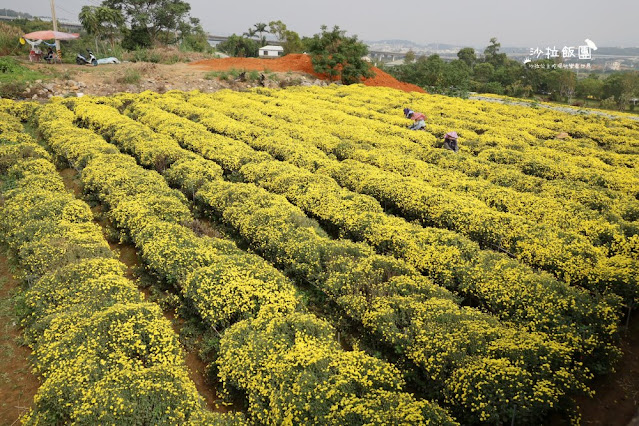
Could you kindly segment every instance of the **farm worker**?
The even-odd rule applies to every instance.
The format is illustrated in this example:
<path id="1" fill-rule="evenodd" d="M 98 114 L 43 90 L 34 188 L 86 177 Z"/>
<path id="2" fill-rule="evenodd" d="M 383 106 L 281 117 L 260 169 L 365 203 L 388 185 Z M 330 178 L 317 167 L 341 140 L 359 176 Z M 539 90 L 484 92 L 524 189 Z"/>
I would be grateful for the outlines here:
<path id="1" fill-rule="evenodd" d="M 421 130 L 425 128 L 425 122 L 426 116 L 422 113 L 412 111 L 408 108 L 404 108 L 404 113 L 406 117 L 415 121 L 414 124 L 409 127 L 409 129 L 414 130 Z"/>
<path id="2" fill-rule="evenodd" d="M 42 53 L 39 47 L 39 45 L 44 41 L 42 40 L 34 40 L 26 39 L 27 38 L 23 39 L 31 46 L 31 49 L 29 55 L 30 61 L 39 60 L 40 60 Z"/>
<path id="3" fill-rule="evenodd" d="M 54 57 L 54 53 L 52 48 L 50 47 L 49 46 L 47 53 L 44 58 L 46 62 L 51 63 Z"/>
<path id="4" fill-rule="evenodd" d="M 458 136 L 456 132 L 452 131 L 445 134 L 444 143 L 443 147 L 446 149 L 454 151 L 454 152 L 458 152 L 459 148 L 457 142 Z"/>

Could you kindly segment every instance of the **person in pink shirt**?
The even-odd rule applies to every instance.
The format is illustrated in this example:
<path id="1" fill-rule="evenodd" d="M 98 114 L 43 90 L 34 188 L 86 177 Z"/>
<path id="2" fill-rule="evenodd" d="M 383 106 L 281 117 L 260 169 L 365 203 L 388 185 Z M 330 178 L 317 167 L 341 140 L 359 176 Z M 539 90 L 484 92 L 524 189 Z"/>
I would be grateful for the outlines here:
<path id="1" fill-rule="evenodd" d="M 414 124 L 412 124 L 408 129 L 415 130 L 421 130 L 425 129 L 425 122 L 426 116 L 422 113 L 413 111 L 408 108 L 404 108 L 404 113 L 407 118 L 414 120 Z"/>

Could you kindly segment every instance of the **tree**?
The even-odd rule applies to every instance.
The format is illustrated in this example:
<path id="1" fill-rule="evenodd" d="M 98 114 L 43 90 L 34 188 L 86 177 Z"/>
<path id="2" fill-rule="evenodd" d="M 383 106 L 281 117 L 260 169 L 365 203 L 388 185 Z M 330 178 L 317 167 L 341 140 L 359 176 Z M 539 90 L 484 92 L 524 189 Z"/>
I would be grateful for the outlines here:
<path id="1" fill-rule="evenodd" d="M 575 73 L 568 70 L 560 70 L 558 81 L 559 85 L 559 94 L 569 102 L 574 95 L 576 87 L 577 81 Z"/>
<path id="2" fill-rule="evenodd" d="M 288 30 L 286 24 L 285 24 L 280 20 L 276 21 L 270 21 L 268 25 L 269 29 L 269 32 L 277 37 L 279 41 L 284 41 L 286 38 L 286 33 Z"/>
<path id="3" fill-rule="evenodd" d="M 297 32 L 289 30 L 285 24 L 279 20 L 277 21 L 271 21 L 269 24 L 269 32 L 275 35 L 282 44 L 285 55 L 291 53 L 298 53 L 303 51 L 303 47 L 301 39 Z"/>
<path id="4" fill-rule="evenodd" d="M 477 61 L 477 57 L 474 49 L 470 47 L 466 47 L 459 50 L 457 54 L 458 58 L 465 63 L 469 67 L 471 70 Z"/>
<path id="5" fill-rule="evenodd" d="M 182 47 L 187 50 L 201 52 L 205 52 L 211 50 L 211 47 L 208 41 L 207 36 L 200 23 L 199 19 L 191 17 L 188 22 L 181 22 L 179 23 L 177 32 L 180 36 Z"/>
<path id="6" fill-rule="evenodd" d="M 176 34 L 179 28 L 183 29 L 190 24 L 189 13 L 191 8 L 190 4 L 182 0 L 103 0 L 102 6 L 120 11 L 128 25 L 128 36 L 136 37 L 130 44 L 145 44 L 148 39 L 151 44 L 157 42 L 169 42 L 172 37 L 177 40 Z M 146 32 L 148 37 L 142 33 Z"/>
<path id="7" fill-rule="evenodd" d="M 446 63 L 444 68 L 443 79 L 443 86 L 449 89 L 453 88 L 459 91 L 464 91 L 468 90 L 469 84 L 470 69 L 465 61 L 459 59 Z"/>
<path id="8" fill-rule="evenodd" d="M 438 54 L 434 54 L 427 57 L 420 58 L 417 62 L 417 71 L 420 75 L 421 85 L 425 87 L 428 86 L 434 89 L 441 88 L 443 83 L 445 63 Z"/>
<path id="9" fill-rule="evenodd" d="M 624 110 L 632 98 L 639 97 L 639 72 L 623 72 L 621 73 L 616 73 L 606 78 L 603 84 L 603 97 L 606 98 L 613 97 L 617 104 L 618 110 Z"/>
<path id="10" fill-rule="evenodd" d="M 98 40 L 107 37 L 110 41 L 112 48 L 114 47 L 116 34 L 120 32 L 120 30 L 124 23 L 124 18 L 122 14 L 119 10 L 101 6 L 83 6 L 79 15 L 80 22 L 89 35 L 93 36 L 95 40 L 96 50 L 96 55 L 98 52 Z"/>
<path id="11" fill-rule="evenodd" d="M 493 79 L 503 85 L 504 87 L 510 85 L 514 84 L 516 81 L 520 80 L 523 75 L 523 69 L 522 64 L 517 61 L 506 59 L 501 66 L 496 66 L 494 74 Z"/>
<path id="12" fill-rule="evenodd" d="M 259 36 L 257 39 L 260 45 L 260 47 L 266 45 L 266 39 L 263 33 L 267 31 L 267 24 L 263 23 L 256 23 L 248 31 L 243 34 L 243 36 L 250 38 L 254 37 L 259 34 Z"/>
<path id="13" fill-rule="evenodd" d="M 426 88 L 431 92 L 445 94 L 455 96 L 465 96 L 469 85 L 469 69 L 465 62 L 458 60 L 454 60 L 448 63 L 441 59 L 440 55 L 434 54 L 427 57 L 423 56 L 418 58 L 415 62 L 392 67 L 388 68 L 389 73 L 399 80 L 417 85 Z"/>
<path id="14" fill-rule="evenodd" d="M 217 45 L 217 47 L 220 51 L 224 52 L 231 56 L 242 57 L 257 57 L 259 47 L 256 42 L 256 41 L 246 37 L 233 34 L 225 41 Z"/>
<path id="15" fill-rule="evenodd" d="M 497 42 L 497 38 L 494 37 L 490 39 L 490 45 L 485 48 L 484 53 L 484 60 L 489 63 L 496 67 L 504 65 L 506 63 L 507 57 L 505 53 L 499 53 L 499 51 L 501 44 Z"/>
<path id="16" fill-rule="evenodd" d="M 409 64 L 415 61 L 416 60 L 416 56 L 414 51 L 410 50 L 406 53 L 404 60 L 404 64 Z"/>
<path id="17" fill-rule="evenodd" d="M 550 66 L 555 63 L 549 59 L 544 59 L 528 63 L 525 67 L 523 67 L 521 79 L 524 85 L 530 86 L 534 93 L 547 94 L 551 91 L 548 85 L 547 75 L 548 71 L 547 66 Z M 534 67 L 538 65 L 541 67 Z"/>
<path id="18" fill-rule="evenodd" d="M 492 80 L 494 73 L 494 66 L 490 63 L 480 63 L 475 66 L 473 72 L 475 80 L 476 80 L 482 83 L 486 83 Z"/>
<path id="19" fill-rule="evenodd" d="M 317 73 L 326 74 L 331 80 L 340 79 L 345 84 L 359 83 L 362 79 L 375 76 L 368 63 L 361 58 L 369 52 L 367 46 L 358 40 L 357 36 L 347 37 L 344 30 L 340 30 L 338 26 L 334 26 L 332 31 L 328 31 L 326 26 L 322 25 L 320 34 L 316 34 L 308 40 L 308 45 L 314 69 Z"/>
<path id="20" fill-rule="evenodd" d="M 599 79 L 596 74 L 589 74 L 588 77 L 578 81 L 576 87 L 576 93 L 578 97 L 585 98 L 601 99 L 603 95 L 603 80 Z"/>

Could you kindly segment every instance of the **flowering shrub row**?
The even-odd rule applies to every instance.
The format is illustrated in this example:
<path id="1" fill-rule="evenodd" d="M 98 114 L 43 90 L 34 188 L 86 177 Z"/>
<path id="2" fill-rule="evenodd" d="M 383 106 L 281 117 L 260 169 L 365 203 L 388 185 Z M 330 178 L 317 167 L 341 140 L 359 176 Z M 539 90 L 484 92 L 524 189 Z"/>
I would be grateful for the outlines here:
<path id="1" fill-rule="evenodd" d="M 425 132 L 410 133 L 398 126 L 380 125 L 375 123 L 371 126 L 371 120 L 365 120 L 361 118 L 371 106 L 371 98 L 364 108 L 350 108 L 348 119 L 340 113 L 342 109 L 349 109 L 342 106 L 343 101 L 340 96 L 333 96 L 334 101 L 339 100 L 340 107 L 336 108 L 336 103 L 325 102 L 317 104 L 309 100 L 309 93 L 287 92 L 271 96 L 258 98 L 270 103 L 276 102 L 282 105 L 283 99 L 290 99 L 298 112 L 318 116 L 324 107 L 329 111 L 331 121 L 339 121 L 357 127 L 359 122 L 366 128 L 358 135 L 358 139 L 380 146 L 386 146 L 406 152 L 416 157 L 446 168 L 451 167 L 458 168 L 474 177 L 479 174 L 485 177 L 492 176 L 497 179 L 506 175 L 509 179 L 499 183 L 517 183 L 522 191 L 538 191 L 543 189 L 552 193 L 563 194 L 587 201 L 586 195 L 580 195 L 580 191 L 597 194 L 597 200 L 603 196 L 613 199 L 621 198 L 624 202 L 633 201 L 632 196 L 610 189 L 598 188 L 597 178 L 585 183 L 575 179 L 545 179 L 536 176 L 536 169 L 543 171 L 545 161 L 533 152 L 520 152 L 516 150 L 509 150 L 506 145 L 508 141 L 501 140 L 499 144 L 493 142 L 489 149 L 496 159 L 505 159 L 513 155 L 520 156 L 524 155 L 529 164 L 524 165 L 524 171 L 510 164 L 510 161 L 499 161 L 507 164 L 498 164 L 480 156 L 462 156 L 463 160 L 439 149 L 433 151 L 432 146 L 440 146 L 441 142 L 433 142 L 433 136 Z M 456 125 L 445 125 L 439 124 L 444 118 L 433 112 L 433 124 L 428 127 L 440 138 L 447 131 L 452 128 L 459 130 L 462 137 L 463 146 L 475 151 L 476 139 L 463 137 L 468 126 L 467 122 L 472 120 L 473 114 L 469 118 L 464 115 Z M 629 190 L 632 194 L 636 194 L 636 169 L 631 155 L 627 155 L 621 163 L 623 167 L 614 168 L 616 173 L 622 173 L 619 184 Z M 379 119 L 390 122 L 401 120 L 401 103 L 396 108 Z M 453 105 L 447 115 L 455 114 L 464 105 Z M 492 127 L 486 123 L 486 129 L 481 130 L 482 134 L 476 137 L 484 136 Z M 573 168 L 584 170 L 584 164 L 572 164 Z M 400 138 L 396 137 L 398 131 L 406 133 Z M 586 161 L 590 158 L 575 157 L 580 161 Z M 513 131 L 513 125 L 509 124 L 508 131 Z M 518 123 L 526 119 L 520 116 Z M 411 144 L 408 139 L 420 143 Z M 602 162 L 608 169 L 613 167 Z M 592 207 L 603 208 L 594 203 Z M 284 109 L 280 108 L 275 111 L 279 113 Z M 366 133 L 366 129 L 375 131 Z M 380 133 L 387 137 L 380 138 Z M 589 170 L 593 166 L 588 164 Z M 555 157 L 560 154 L 555 152 Z M 529 140 L 534 138 L 528 136 Z M 304 102 L 300 102 L 303 97 Z"/>
<path id="2" fill-rule="evenodd" d="M 615 227 L 603 220 L 581 221 L 577 229 L 558 229 L 549 221 L 542 225 L 513 213 L 497 211 L 465 191 L 451 191 L 447 185 L 424 185 L 424 179 L 405 178 L 393 172 L 381 171 L 374 167 L 346 161 L 339 164 L 334 163 L 322 169 L 342 185 L 353 190 L 371 195 L 409 219 L 417 219 L 427 225 L 447 228 L 466 235 L 485 246 L 511 253 L 533 266 L 542 268 L 554 274 L 562 280 L 605 292 L 610 291 L 623 296 L 627 302 L 636 301 L 639 293 L 637 282 L 637 260 L 627 254 L 627 241 L 619 226 Z M 206 96 L 191 96 L 189 102 L 240 118 L 255 117 L 254 108 L 242 108 L 236 99 L 211 101 Z M 350 126 L 322 125 L 322 129 L 334 127 L 341 136 L 356 139 L 369 130 L 356 127 L 352 118 Z M 255 120 L 266 126 L 273 118 L 264 116 Z M 340 120 L 339 113 L 333 109 L 331 117 Z M 350 118 L 342 113 L 341 121 L 346 122 Z M 308 104 L 308 99 L 295 104 Z M 434 177 L 432 181 L 447 181 Z M 387 155 L 381 152 L 376 158 Z M 634 226 L 630 232 L 637 234 Z M 276 124 L 277 131 L 283 130 Z"/>
<path id="3" fill-rule="evenodd" d="M 402 98 L 407 102 L 423 102 L 423 96 L 416 99 L 399 94 L 392 102 L 385 102 L 381 108 L 386 113 L 378 118 L 391 125 L 363 119 L 375 104 L 377 97 L 366 94 L 368 101 L 360 108 L 350 112 L 350 117 L 342 112 L 345 94 L 340 91 L 332 103 L 326 102 L 318 104 L 310 99 L 315 90 L 309 87 L 308 91 L 290 90 L 278 92 L 268 92 L 268 96 L 247 95 L 270 105 L 267 115 L 279 116 L 283 114 L 285 118 L 299 124 L 298 119 L 301 115 L 307 120 L 326 120 L 328 115 L 331 123 L 342 123 L 357 127 L 363 127 L 353 142 L 366 141 L 365 149 L 369 149 L 373 146 L 409 155 L 416 159 L 435 164 L 440 168 L 458 170 L 473 178 L 481 177 L 501 186 L 512 187 L 520 191 L 537 193 L 576 201 L 591 209 L 606 212 L 611 211 L 631 221 L 639 219 L 639 205 L 636 199 L 627 194 L 576 180 L 558 179 L 549 180 L 536 176 L 535 168 L 542 163 L 529 153 L 526 158 L 531 162 L 524 171 L 508 164 L 502 164 L 472 155 L 452 155 L 444 150 L 433 148 L 441 146 L 442 142 L 437 142 L 450 128 L 459 130 L 463 153 L 467 147 L 473 152 L 477 140 L 463 137 L 467 128 L 472 125 L 472 119 L 481 113 L 474 111 L 465 114 L 466 104 L 449 105 L 450 102 L 462 102 L 457 100 L 435 98 L 438 110 L 432 112 L 432 124 L 427 125 L 429 132 L 407 132 L 404 126 L 408 120 L 401 118 Z M 491 135 L 490 152 L 498 158 L 506 158 L 512 151 L 507 149 L 511 141 Z M 634 155 L 626 155 L 621 163 L 625 174 L 631 177 L 636 174 Z M 457 126 L 440 124 L 442 119 L 458 111 L 464 114 Z M 490 119 L 479 131 L 482 137 L 487 130 L 492 128 Z M 340 129 L 333 126 L 330 130 L 343 140 L 348 136 L 339 133 Z M 514 133 L 518 125 L 511 123 L 505 128 Z M 637 187 L 621 179 L 631 192 Z M 445 113 L 441 111 L 442 106 L 449 108 Z M 517 123 L 524 121 L 525 117 L 519 117 Z M 355 89 L 345 88 L 347 94 Z M 411 174 L 410 168 L 403 173 Z M 598 152 L 608 152 L 598 148 Z M 542 139 L 543 144 L 550 142 Z M 337 151 L 338 158 L 341 151 Z"/>
<path id="4" fill-rule="evenodd" d="M 403 259 L 438 283 L 455 290 L 470 298 L 479 300 L 491 312 L 502 319 L 516 322 L 536 331 L 548 332 L 557 340 L 568 343 L 577 352 L 585 356 L 586 363 L 604 371 L 609 368 L 616 352 L 614 345 L 617 317 L 611 305 L 576 288 L 571 288 L 547 275 L 536 274 L 530 269 L 502 255 L 482 250 L 475 244 L 460 236 L 448 231 L 423 227 L 385 214 L 378 202 L 370 197 L 343 190 L 327 175 L 317 175 L 289 164 L 257 157 L 237 171 L 241 177 L 273 192 L 285 195 L 289 201 L 341 234 L 357 241 L 363 240 L 374 246 L 378 252 L 387 253 Z M 159 110 L 154 104 L 165 105 L 155 98 L 153 104 L 136 102 L 130 106 L 130 112 L 138 120 L 165 134 L 173 137 L 181 144 L 221 164 L 225 168 L 234 163 L 234 152 L 244 153 L 247 146 L 239 141 L 208 133 L 204 126 Z M 248 139 L 250 144 L 296 163 L 304 155 L 305 149 L 295 149 L 295 142 L 279 134 Z M 316 154 L 317 162 L 327 165 L 338 162 Z M 581 324 L 576 330 L 574 323 Z"/>
<path id="5" fill-rule="evenodd" d="M 26 424 L 58 424 L 69 423 L 92 424 L 202 424 L 207 422 L 201 399 L 188 375 L 179 344 L 170 324 L 155 305 L 146 303 L 134 284 L 124 276 L 125 268 L 110 250 L 88 206 L 68 193 L 48 154 L 32 141 L 12 143 L 4 140 L 0 146 L 0 157 L 6 166 L 4 201 L 0 218 L 2 237 L 28 286 L 21 298 L 22 323 L 28 343 L 32 346 L 34 372 L 43 379 L 31 409 L 21 420 Z M 2 115 L 0 128 L 15 124 Z M 30 138 L 23 133 L 22 140 Z"/>
<path id="6" fill-rule="evenodd" d="M 360 244 L 328 238 L 295 207 L 291 206 L 284 198 L 269 193 L 252 185 L 215 181 L 204 185 L 196 195 L 197 203 L 214 217 L 221 217 L 250 243 L 253 248 L 276 264 L 314 285 L 326 294 L 381 341 L 417 365 L 428 390 L 437 391 L 460 419 L 476 421 L 505 419 L 512 408 L 503 402 L 480 393 L 477 398 L 489 401 L 487 407 L 480 407 L 474 398 L 462 402 L 466 387 L 459 393 L 451 391 L 451 386 L 459 380 L 454 374 L 476 359 L 502 358 L 536 383 L 549 383 L 553 390 L 538 399 L 531 394 L 518 394 L 524 417 L 542 414 L 561 399 L 562 394 L 581 387 L 583 367 L 574 363 L 573 354 L 567 347 L 538 334 L 529 334 L 500 324 L 493 318 L 474 309 L 458 307 L 447 293 L 431 284 L 405 264 L 391 258 L 374 254 L 371 249 Z M 494 383 L 486 376 L 486 386 L 512 388 L 506 383 Z M 555 367 L 563 372 L 554 375 Z M 543 360 L 553 358 L 550 364 Z"/>
<path id="7" fill-rule="evenodd" d="M 373 99 L 366 87 L 352 85 L 347 87 L 333 87 L 323 91 L 316 88 L 291 88 L 288 92 L 300 91 L 311 97 L 339 104 L 341 110 L 344 105 L 358 107 L 367 105 L 372 114 L 391 112 L 397 118 L 396 109 L 404 104 L 423 103 L 424 111 L 429 110 L 438 123 L 452 124 L 453 120 L 466 119 L 462 129 L 479 130 L 478 135 L 483 135 L 487 131 L 496 135 L 504 134 L 515 146 L 535 149 L 540 146 L 537 139 L 551 140 L 560 132 L 567 132 L 571 138 L 563 141 L 554 141 L 566 147 L 572 146 L 578 149 L 585 148 L 606 164 L 621 160 L 618 165 L 632 166 L 624 161 L 631 159 L 633 154 L 639 153 L 637 139 L 639 135 L 639 126 L 637 121 L 622 117 L 611 118 L 599 115 L 579 115 L 544 109 L 535 109 L 513 105 L 470 101 L 436 95 L 427 95 L 403 93 L 390 89 L 380 88 Z M 577 152 L 572 151 L 573 155 L 578 156 Z M 493 122 L 500 126 L 491 126 Z M 527 144 L 522 147 L 519 143 Z"/>
<path id="8" fill-rule="evenodd" d="M 472 309 L 457 307 L 449 293 L 433 285 L 402 262 L 374 254 L 368 247 L 344 241 L 329 240 L 317 226 L 283 198 L 271 195 L 250 185 L 213 180 L 204 184 L 196 194 L 196 201 L 204 208 L 214 212 L 232 226 L 262 254 L 299 277 L 316 285 L 330 296 L 354 318 L 421 367 L 431 393 L 451 406 L 454 413 L 469 421 L 503 420 L 509 417 L 514 403 L 518 405 L 522 417 L 529 418 L 541 415 L 563 400 L 567 393 L 585 389 L 584 380 L 588 375 L 579 363 L 575 364 L 571 350 L 538 334 L 531 334 L 504 327 L 493 318 Z M 513 389 L 507 404 L 482 392 L 466 398 L 467 389 L 463 387 L 453 391 L 453 383 L 466 376 L 461 373 L 472 360 L 489 364 L 495 359 L 501 359 L 518 372 L 504 380 L 519 380 L 526 376 L 533 386 L 523 389 L 504 383 L 491 383 L 489 378 L 486 386 Z M 74 107 L 82 122 L 108 134 L 108 128 L 100 123 L 118 123 L 116 110 L 84 101 Z M 144 144 L 153 140 L 148 128 L 121 116 L 118 125 L 131 128 L 130 134 L 144 134 Z M 121 142 L 124 146 L 136 143 L 132 138 Z M 175 127 L 189 134 L 193 139 L 193 133 L 181 126 Z M 475 375 L 473 380 L 482 380 Z"/>
<path id="9" fill-rule="evenodd" d="M 285 422 L 322 424 L 326 422 L 362 424 L 372 422 L 453 424 L 449 416 L 434 404 L 416 400 L 402 390 L 404 383 L 399 371 L 394 367 L 359 351 L 343 352 L 333 337 L 334 331 L 327 323 L 305 312 L 300 298 L 285 277 L 258 257 L 239 250 L 231 242 L 197 236 L 185 226 L 192 218 L 185 205 L 183 196 L 168 188 L 161 176 L 138 166 L 132 158 L 117 154 L 103 155 L 94 150 L 94 157 L 88 161 L 82 172 L 84 187 L 110 208 L 110 216 L 114 223 L 134 241 L 143 259 L 153 273 L 174 285 L 209 325 L 223 332 L 217 367 L 226 390 L 239 389 L 248 396 L 248 415 L 255 423 L 281 423 Z M 162 156 L 170 145 L 176 160 L 163 169 L 169 180 L 192 191 L 203 178 L 199 173 L 207 163 L 211 172 L 206 180 L 219 180 L 219 167 L 198 157 L 187 160 L 189 153 L 120 115 L 114 108 L 85 101 L 72 104 L 80 122 L 97 129 L 111 140 L 134 154 L 139 161 L 151 166 L 157 166 L 153 153 Z M 53 149 L 60 153 L 65 152 L 65 143 L 73 144 L 74 137 L 95 140 L 98 148 L 105 142 L 90 131 L 72 126 L 73 112 L 52 110 L 63 106 L 43 107 L 40 126 L 50 135 Z M 51 121 L 57 115 L 65 117 L 57 131 L 51 131 Z M 307 360 L 307 369 L 300 370 L 300 359 L 305 353 L 319 356 Z M 244 340 L 244 328 L 256 328 L 254 339 Z M 311 394 L 323 404 L 309 404 Z M 334 406 L 352 407 L 336 412 Z M 318 370 L 313 378 L 305 372 Z M 301 317 L 306 321 L 304 327 L 298 323 Z M 61 139 L 64 132 L 67 136 L 66 143 Z M 254 345 L 258 338 L 264 345 Z M 269 368 L 275 362 L 279 369 Z"/>
<path id="10" fill-rule="evenodd" d="M 298 117 L 288 109 L 272 107 L 274 101 L 268 102 L 269 97 L 263 98 L 252 95 L 240 96 L 227 93 L 224 97 L 226 105 L 242 108 L 230 110 L 230 113 L 239 118 L 246 118 L 244 111 L 251 111 L 251 122 L 265 126 L 270 119 L 272 129 L 285 130 L 292 137 L 306 145 L 320 141 L 322 148 L 342 159 L 352 159 L 376 166 L 382 169 L 422 180 L 430 185 L 464 195 L 471 194 L 491 207 L 504 212 L 509 212 L 564 229 L 570 229 L 584 234 L 596 244 L 604 244 L 623 237 L 623 231 L 629 227 L 621 217 L 603 217 L 599 212 L 593 211 L 576 202 L 568 200 L 558 200 L 552 197 L 528 193 L 521 193 L 510 188 L 501 187 L 481 179 L 471 178 L 460 172 L 442 169 L 436 166 L 394 150 L 380 149 L 340 140 L 334 136 L 325 134 L 320 137 L 315 135 L 322 129 L 314 129 L 296 122 Z M 191 103 L 211 103 L 212 98 L 203 96 L 191 96 Z M 224 104 L 217 102 L 215 108 L 224 108 Z M 254 119 L 256 110 L 263 114 Z M 216 95 L 214 101 L 219 101 L 222 95 Z M 326 139 L 334 139 L 330 146 Z M 358 110 L 364 115 L 367 109 Z M 408 137 L 416 132 L 407 132 Z M 265 99 L 264 104 L 258 99 Z"/>

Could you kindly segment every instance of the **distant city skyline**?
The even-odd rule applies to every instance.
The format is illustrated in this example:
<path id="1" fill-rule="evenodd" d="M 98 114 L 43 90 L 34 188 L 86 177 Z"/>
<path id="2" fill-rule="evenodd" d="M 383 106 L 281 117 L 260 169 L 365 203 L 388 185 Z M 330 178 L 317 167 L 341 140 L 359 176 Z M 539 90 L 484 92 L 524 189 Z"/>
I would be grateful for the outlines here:
<path id="1" fill-rule="evenodd" d="M 422 45 L 436 43 L 475 47 L 488 45 L 491 38 L 496 37 L 503 47 L 558 47 L 578 45 L 587 38 L 593 40 L 598 46 L 639 47 L 639 33 L 636 22 L 639 16 L 639 2 L 612 0 L 603 3 L 590 0 L 560 2 L 548 0 L 522 2 L 509 0 L 486 0 L 482 2 L 465 2 L 454 0 L 429 4 L 412 2 L 407 4 L 378 0 L 356 0 L 346 1 L 324 0 L 311 3 L 289 0 L 276 0 L 266 3 L 254 0 L 245 0 L 241 2 L 213 2 L 205 0 L 187 0 L 191 5 L 191 16 L 199 18 L 205 31 L 218 35 L 242 34 L 256 23 L 280 20 L 303 37 L 319 33 L 321 24 L 331 28 L 336 24 L 350 35 L 357 35 L 360 40 L 372 41 L 387 40 L 408 40 Z M 24 0 L 18 3 L 0 0 L 0 8 L 6 8 L 39 16 L 50 16 L 50 0 Z M 59 19 L 75 21 L 82 5 L 100 5 L 100 0 L 56 0 L 56 13 Z"/>

